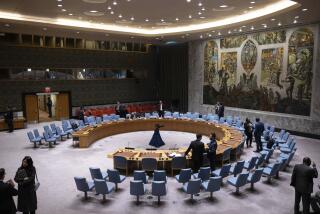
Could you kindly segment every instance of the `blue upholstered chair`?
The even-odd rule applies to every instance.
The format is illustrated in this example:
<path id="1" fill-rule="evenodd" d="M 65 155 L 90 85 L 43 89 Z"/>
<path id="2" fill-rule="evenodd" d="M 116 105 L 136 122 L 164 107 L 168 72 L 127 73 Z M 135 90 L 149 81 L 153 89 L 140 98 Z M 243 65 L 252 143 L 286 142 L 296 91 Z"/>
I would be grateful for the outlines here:
<path id="1" fill-rule="evenodd" d="M 148 182 L 148 176 L 147 176 L 145 171 L 143 170 L 134 170 L 133 175 L 134 180 L 140 180 L 145 184 L 149 183 Z"/>
<path id="2" fill-rule="evenodd" d="M 210 179 L 206 181 L 202 182 L 202 186 L 206 192 L 210 192 L 210 198 L 212 198 L 212 193 L 220 190 L 220 189 L 222 182 L 222 177 L 218 176 L 219 177 L 210 177 Z"/>
<path id="3" fill-rule="evenodd" d="M 65 137 L 69 138 L 70 133 L 64 132 L 63 129 L 62 131 L 60 127 L 56 126 L 56 130 L 58 135 L 60 135 L 62 141 L 62 137 L 67 136 Z"/>
<path id="4" fill-rule="evenodd" d="M 145 118 L 149 119 L 151 116 L 151 114 L 149 113 L 145 113 Z"/>
<path id="5" fill-rule="evenodd" d="M 230 172 L 230 173 L 234 175 L 234 177 L 238 176 L 236 175 L 242 173 L 242 171 L 244 167 L 245 161 L 238 161 L 237 163 L 232 166 L 231 165 Z"/>
<path id="6" fill-rule="evenodd" d="M 181 169 L 180 174 L 176 175 L 175 178 L 179 183 L 183 183 L 184 184 L 186 183 L 191 179 L 192 171 L 189 167 L 188 169 Z"/>
<path id="7" fill-rule="evenodd" d="M 33 129 L 33 131 L 35 139 L 40 140 L 43 140 L 44 138 L 44 137 L 40 135 L 38 129 Z M 41 144 L 41 141 L 40 142 L 39 144 Z"/>
<path id="8" fill-rule="evenodd" d="M 119 171 L 115 169 L 109 170 L 111 169 L 107 170 L 108 178 L 109 182 L 110 182 L 114 183 L 116 188 L 115 189 L 117 192 L 118 188 L 118 183 L 122 183 L 126 178 L 125 176 L 120 175 Z"/>
<path id="9" fill-rule="evenodd" d="M 85 125 L 83 121 L 84 120 L 78 120 L 79 127 L 77 128 L 81 129 L 85 127 Z"/>
<path id="10" fill-rule="evenodd" d="M 49 144 L 49 148 L 52 148 L 53 147 L 52 143 L 56 144 L 56 138 L 52 137 L 49 136 L 48 133 L 45 132 L 43 133 L 45 142 L 47 142 Z"/>
<path id="11" fill-rule="evenodd" d="M 102 118 L 98 116 L 96 118 L 96 124 L 101 124 L 102 122 Z"/>
<path id="12" fill-rule="evenodd" d="M 50 127 L 53 133 L 58 135 L 56 128 L 56 126 L 53 122 L 52 124 L 51 122 Z"/>
<path id="13" fill-rule="evenodd" d="M 99 179 L 106 180 L 106 179 L 108 176 L 109 175 L 105 172 L 101 172 L 100 168 L 92 167 L 89 168 L 89 169 L 92 179 L 92 180 L 97 179 Z"/>
<path id="14" fill-rule="evenodd" d="M 247 182 L 251 184 L 251 188 L 253 191 L 254 187 L 254 183 L 258 183 L 256 182 L 260 181 L 263 171 L 263 168 L 258 168 L 260 169 L 256 169 L 253 173 L 250 173 L 247 179 Z"/>
<path id="15" fill-rule="evenodd" d="M 286 143 L 277 145 L 280 147 L 278 148 L 290 148 L 291 144 L 294 142 L 294 138 L 293 137 L 289 137 L 289 138 Z"/>
<path id="16" fill-rule="evenodd" d="M 180 156 L 182 157 L 173 157 L 171 163 L 171 174 L 173 177 L 173 171 L 176 170 L 180 170 L 186 168 L 187 162 L 186 157 L 184 156 Z"/>
<path id="17" fill-rule="evenodd" d="M 267 176 L 267 180 L 270 184 L 272 178 L 276 176 L 277 176 L 278 171 L 281 164 L 282 163 L 278 163 L 278 162 L 274 164 L 273 163 L 272 167 L 265 167 L 263 171 L 263 175 L 266 175 Z"/>
<path id="18" fill-rule="evenodd" d="M 280 148 L 280 151 L 283 153 L 289 154 L 290 153 L 294 150 L 296 143 L 293 141 L 290 145 L 290 147 L 288 148 Z"/>
<path id="19" fill-rule="evenodd" d="M 256 162 L 258 158 L 257 156 L 253 156 L 249 161 L 245 162 L 244 167 L 246 169 L 249 171 L 253 169 L 255 167 L 256 163 Z"/>
<path id="20" fill-rule="evenodd" d="M 153 181 L 164 181 L 166 184 L 167 180 L 166 171 L 164 170 L 155 170 L 153 174 Z"/>
<path id="21" fill-rule="evenodd" d="M 219 176 L 223 178 L 228 176 L 229 175 L 230 167 L 231 169 L 231 164 L 227 164 L 225 165 L 224 165 L 219 169 L 213 171 L 212 174 L 215 176 Z"/>
<path id="22" fill-rule="evenodd" d="M 178 119 L 180 115 L 179 116 L 179 112 L 174 112 L 172 115 L 173 118 Z"/>
<path id="23" fill-rule="evenodd" d="M 114 165 L 114 169 L 122 169 L 126 171 L 126 177 L 128 174 L 128 162 L 126 158 L 122 156 L 115 156 L 113 157 Z"/>
<path id="24" fill-rule="evenodd" d="M 270 158 L 272 157 L 274 150 L 274 148 L 268 150 L 264 150 L 260 152 L 261 155 L 265 154 L 264 163 L 268 163 Z"/>
<path id="25" fill-rule="evenodd" d="M 191 195 L 191 199 L 193 199 L 193 195 L 200 193 L 201 181 L 200 179 L 190 179 L 188 183 L 186 183 L 183 185 L 183 189 L 186 193 Z"/>
<path id="26" fill-rule="evenodd" d="M 108 114 L 103 114 L 102 118 L 103 120 L 103 122 L 107 122 L 112 120 L 111 116 L 107 115 Z"/>
<path id="27" fill-rule="evenodd" d="M 30 131 L 28 132 L 27 133 L 30 143 L 33 143 L 34 144 L 34 148 L 37 148 L 37 145 L 36 144 L 40 142 L 41 144 L 41 138 L 40 140 L 35 138 L 32 132 Z"/>
<path id="28" fill-rule="evenodd" d="M 236 161 L 240 158 L 242 152 L 242 148 L 244 144 L 243 145 L 244 141 L 242 141 L 236 148 L 235 150 L 231 150 L 230 156 L 231 160 Z"/>
<path id="29" fill-rule="evenodd" d="M 296 147 L 291 153 L 287 154 L 286 153 L 282 153 L 281 152 L 280 157 L 287 158 L 287 161 L 286 166 L 290 166 L 290 163 L 293 158 L 294 155 L 296 151 Z"/>
<path id="30" fill-rule="evenodd" d="M 232 149 L 230 146 L 229 148 L 228 148 L 223 152 L 221 160 L 221 165 L 222 165 L 226 162 L 228 162 L 229 164 L 230 160 L 230 156 Z"/>
<path id="31" fill-rule="evenodd" d="M 221 124 L 225 123 L 225 118 L 223 117 L 222 116 L 219 120 L 219 124 Z"/>
<path id="32" fill-rule="evenodd" d="M 286 143 L 290 135 L 290 133 L 289 132 L 285 132 L 285 133 L 282 137 L 281 139 L 276 139 L 276 143 L 279 144 L 281 144 Z"/>
<path id="33" fill-rule="evenodd" d="M 275 137 L 273 138 L 277 141 L 282 139 L 284 134 L 285 134 L 285 130 L 283 129 L 281 129 L 277 137 Z"/>
<path id="34" fill-rule="evenodd" d="M 67 120 L 63 120 L 62 123 L 62 128 L 64 132 L 71 134 L 73 133 L 73 130 L 69 121 Z"/>
<path id="35" fill-rule="evenodd" d="M 106 198 L 105 195 L 111 193 L 115 188 L 115 184 L 108 182 L 107 182 L 103 179 L 94 179 L 95 190 L 97 194 L 102 194 L 103 196 L 103 200 L 104 202 Z"/>
<path id="36" fill-rule="evenodd" d="M 74 177 L 75 182 L 76 184 L 77 190 L 84 192 L 85 196 L 85 199 L 87 199 L 87 192 L 92 191 L 92 190 L 94 187 L 95 186 L 93 182 L 87 182 L 85 178 L 83 177 Z"/>
<path id="37" fill-rule="evenodd" d="M 139 197 L 145 194 L 146 190 L 142 181 L 140 180 L 136 181 L 134 180 L 132 181 L 131 179 L 130 184 L 130 195 L 133 195 L 137 197 L 137 203 L 139 203 Z"/>
<path id="38" fill-rule="evenodd" d="M 48 125 L 47 125 L 43 127 L 45 132 L 46 133 L 47 133 L 50 138 L 56 138 L 56 139 L 60 137 L 60 136 L 52 132 Z"/>
<path id="39" fill-rule="evenodd" d="M 263 164 L 265 160 L 266 154 L 260 154 L 260 155 L 256 161 L 255 167 L 258 168 Z"/>
<path id="40" fill-rule="evenodd" d="M 242 173 L 238 176 L 236 177 L 232 177 L 228 178 L 228 183 L 231 184 L 231 185 L 236 187 L 236 193 L 239 194 L 239 188 L 247 184 L 247 179 L 249 175 L 249 174 L 247 171 L 246 173 Z"/>
<path id="41" fill-rule="evenodd" d="M 210 167 L 200 167 L 199 171 L 198 172 L 198 173 L 193 174 L 193 176 L 195 179 L 199 178 L 202 180 L 200 181 L 205 181 L 209 179 L 211 176 L 211 171 Z"/>
<path id="42" fill-rule="evenodd" d="M 154 158 L 143 158 L 141 162 L 142 166 L 142 169 L 146 171 L 153 171 L 157 169 L 157 160 Z"/>
<path id="43" fill-rule="evenodd" d="M 160 198 L 161 196 L 165 196 L 167 192 L 166 187 L 166 183 L 163 181 L 153 181 L 152 184 L 152 192 L 151 192 L 153 196 L 157 196 L 158 198 L 158 205 L 160 202 Z"/>

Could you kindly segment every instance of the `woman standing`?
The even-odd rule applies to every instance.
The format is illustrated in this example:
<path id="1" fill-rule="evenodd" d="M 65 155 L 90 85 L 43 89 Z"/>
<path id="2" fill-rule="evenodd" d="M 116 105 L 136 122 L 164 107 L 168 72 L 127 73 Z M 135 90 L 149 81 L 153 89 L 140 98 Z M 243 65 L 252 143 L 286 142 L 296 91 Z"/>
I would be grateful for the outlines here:
<path id="1" fill-rule="evenodd" d="M 164 145 L 165 145 L 165 144 L 161 137 L 160 132 L 160 128 L 164 126 L 163 125 L 157 124 L 155 124 L 155 128 L 154 133 L 149 143 L 150 146 L 153 146 L 158 148 Z"/>
<path id="2" fill-rule="evenodd" d="M 15 179 L 14 179 L 18 184 L 18 211 L 23 212 L 23 214 L 35 214 L 35 210 L 37 209 L 37 198 L 35 188 L 35 184 L 36 170 L 34 166 L 33 165 L 33 161 L 31 157 L 27 156 L 23 158 L 21 167 L 19 167 L 16 173 Z"/>
<path id="3" fill-rule="evenodd" d="M 212 133 L 210 139 L 210 143 L 208 145 L 207 157 L 208 157 L 210 164 L 211 171 L 215 170 L 215 166 L 216 152 L 217 148 L 216 135 L 215 133 Z"/>
<path id="4" fill-rule="evenodd" d="M 252 147 L 252 142 L 253 134 L 252 136 L 253 130 L 253 125 L 249 119 L 247 117 L 246 120 L 244 124 L 244 130 L 245 128 L 244 132 L 246 136 L 246 142 L 247 148 L 250 147 Z"/>

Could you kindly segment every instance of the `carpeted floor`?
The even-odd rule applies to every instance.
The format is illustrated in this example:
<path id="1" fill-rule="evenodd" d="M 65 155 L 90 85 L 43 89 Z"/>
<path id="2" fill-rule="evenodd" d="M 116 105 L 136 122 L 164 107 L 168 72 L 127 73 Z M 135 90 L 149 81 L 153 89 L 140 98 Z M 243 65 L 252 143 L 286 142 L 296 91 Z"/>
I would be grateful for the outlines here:
<path id="1" fill-rule="evenodd" d="M 273 180 L 272 184 L 265 183 L 266 178 L 255 185 L 256 191 L 250 191 L 250 184 L 240 189 L 241 195 L 234 195 L 235 189 L 226 183 L 219 192 L 214 193 L 214 200 L 208 200 L 209 193 L 201 192 L 200 196 L 195 196 L 195 201 L 189 201 L 190 196 L 181 191 L 181 186 L 173 178 L 169 178 L 167 186 L 167 196 L 162 197 L 162 203 L 158 205 L 155 197 L 150 197 L 151 184 L 147 184 L 148 194 L 142 197 L 140 205 L 136 205 L 134 197 L 129 195 L 129 182 L 132 178 L 128 177 L 125 182 L 119 185 L 119 191 L 108 194 L 106 202 L 101 202 L 102 196 L 97 196 L 93 193 L 89 193 L 89 200 L 84 200 L 83 193 L 77 191 L 73 178 L 75 176 L 83 176 L 90 179 L 89 167 L 95 166 L 105 170 L 113 166 L 112 159 L 107 159 L 107 153 L 114 152 L 117 148 L 126 146 L 147 148 L 153 132 L 138 132 L 118 135 L 99 140 L 88 149 L 73 148 L 71 139 L 61 142 L 53 149 L 44 146 L 35 150 L 28 140 L 26 132 L 36 127 L 42 132 L 42 126 L 48 123 L 28 125 L 28 129 L 18 130 L 11 134 L 6 132 L 0 132 L 0 167 L 4 167 L 7 171 L 6 180 L 13 177 L 24 156 L 29 155 L 33 158 L 41 185 L 38 191 L 38 213 L 47 214 L 115 213 L 146 213 L 150 214 L 157 213 L 232 213 L 279 214 L 293 214 L 294 189 L 289 186 L 291 176 L 292 166 L 285 172 L 280 172 L 280 179 Z M 310 156 L 320 167 L 320 140 L 296 137 L 298 150 L 291 165 L 300 162 L 305 155 Z M 169 148 L 175 145 L 188 146 L 190 141 L 195 139 L 194 134 L 175 132 L 161 132 L 162 137 L 166 144 L 163 148 Z M 245 153 L 240 157 L 246 161 L 254 154 L 252 149 L 245 149 Z M 272 162 L 280 154 L 277 150 L 273 156 Z M 207 143 L 208 139 L 204 137 L 203 142 Z M 315 180 L 316 185 L 320 180 Z M 61 122 L 55 123 L 61 126 Z"/>

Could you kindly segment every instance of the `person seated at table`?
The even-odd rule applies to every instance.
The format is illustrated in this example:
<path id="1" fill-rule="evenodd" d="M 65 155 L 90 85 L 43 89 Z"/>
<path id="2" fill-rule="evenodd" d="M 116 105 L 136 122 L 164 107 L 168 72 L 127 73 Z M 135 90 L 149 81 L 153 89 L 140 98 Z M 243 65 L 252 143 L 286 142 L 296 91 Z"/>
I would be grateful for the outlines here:
<path id="1" fill-rule="evenodd" d="M 150 146 L 153 146 L 158 148 L 164 145 L 165 145 L 165 144 L 161 137 L 160 132 L 160 128 L 164 126 L 163 125 L 157 124 L 156 123 L 154 133 L 149 143 Z"/>

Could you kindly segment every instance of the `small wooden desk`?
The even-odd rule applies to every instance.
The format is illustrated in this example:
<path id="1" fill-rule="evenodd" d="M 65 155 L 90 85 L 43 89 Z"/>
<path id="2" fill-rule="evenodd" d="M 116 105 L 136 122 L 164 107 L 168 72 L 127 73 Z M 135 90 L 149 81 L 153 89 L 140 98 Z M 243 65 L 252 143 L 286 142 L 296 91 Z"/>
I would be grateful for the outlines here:
<path id="1" fill-rule="evenodd" d="M 16 117 L 18 118 L 14 118 L 13 123 L 14 129 L 20 129 L 25 128 L 25 121 L 26 121 L 24 117 Z M 0 119 L 0 131 L 5 130 L 9 129 L 8 128 L 7 124 L 4 119 Z"/>

